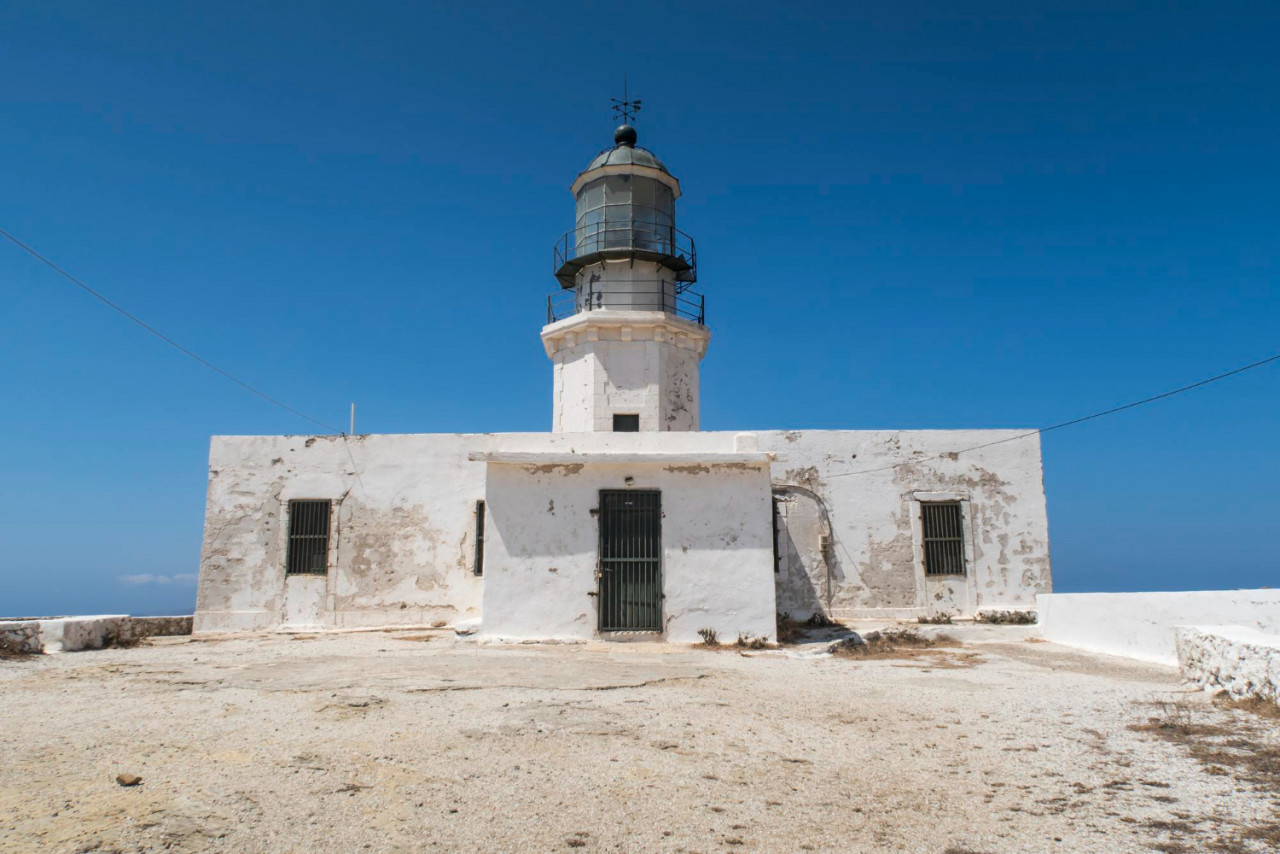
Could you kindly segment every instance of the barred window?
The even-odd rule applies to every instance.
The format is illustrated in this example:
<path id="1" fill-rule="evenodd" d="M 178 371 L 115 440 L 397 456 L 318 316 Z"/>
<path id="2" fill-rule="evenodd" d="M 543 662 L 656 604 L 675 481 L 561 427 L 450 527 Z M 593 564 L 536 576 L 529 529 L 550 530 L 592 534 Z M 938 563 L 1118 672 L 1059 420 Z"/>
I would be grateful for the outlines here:
<path id="1" fill-rule="evenodd" d="M 288 575 L 302 574 L 323 575 L 327 573 L 331 503 L 327 500 L 295 500 L 289 502 L 289 528 L 286 569 Z"/>
<path id="2" fill-rule="evenodd" d="M 965 569 L 962 507 L 959 502 L 931 502 L 921 504 L 923 534 L 925 575 L 965 575 Z"/>

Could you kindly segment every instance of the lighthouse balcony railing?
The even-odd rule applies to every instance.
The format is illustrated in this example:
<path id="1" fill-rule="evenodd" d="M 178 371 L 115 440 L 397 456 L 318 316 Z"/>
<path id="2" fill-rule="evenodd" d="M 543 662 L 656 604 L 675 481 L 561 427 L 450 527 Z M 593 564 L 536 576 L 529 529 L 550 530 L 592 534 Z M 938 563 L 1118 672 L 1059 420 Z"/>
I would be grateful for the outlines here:
<path id="1" fill-rule="evenodd" d="M 656 260 L 674 271 L 679 281 L 689 283 L 696 281 L 696 247 L 692 238 L 671 225 L 662 223 L 656 215 L 648 216 L 646 211 L 630 204 L 595 209 L 588 214 L 603 213 L 603 219 L 596 221 L 589 220 L 565 233 L 555 244 L 553 261 L 555 273 L 567 287 L 572 285 L 576 272 L 601 256 L 628 255 Z"/>
<path id="2" fill-rule="evenodd" d="M 586 312 L 607 310 L 626 311 L 659 311 L 702 325 L 706 324 L 704 295 L 670 282 L 656 281 L 632 281 L 611 286 L 591 285 L 579 290 L 561 291 L 547 297 L 547 323 L 553 323 Z"/>

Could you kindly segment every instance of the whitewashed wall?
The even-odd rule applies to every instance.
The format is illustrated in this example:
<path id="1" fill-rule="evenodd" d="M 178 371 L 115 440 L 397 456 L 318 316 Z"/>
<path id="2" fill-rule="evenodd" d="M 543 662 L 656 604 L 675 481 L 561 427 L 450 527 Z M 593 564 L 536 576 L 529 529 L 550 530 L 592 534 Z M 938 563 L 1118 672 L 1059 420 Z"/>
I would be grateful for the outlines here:
<path id="1" fill-rule="evenodd" d="M 487 494 L 486 463 L 468 461 L 470 453 L 502 450 L 531 452 L 708 454 L 735 447 L 735 433 L 686 431 L 639 434 L 583 433 L 381 435 L 354 437 L 215 437 L 211 444 L 209 489 L 195 631 L 251 630 L 281 626 L 363 626 L 414 625 L 479 617 L 489 581 L 472 575 L 475 500 L 503 501 Z M 790 431 L 758 433 L 759 450 L 777 452 L 771 479 L 792 510 L 778 540 L 784 561 L 773 592 L 752 592 L 750 617 L 726 629 L 764 634 L 762 611 L 777 607 L 799 617 L 820 609 L 837 616 L 911 616 L 933 610 L 1024 609 L 1034 607 L 1036 593 L 1050 590 L 1048 540 L 1038 443 L 1031 437 L 951 458 L 939 454 L 1013 435 L 1007 431 Z M 674 561 L 671 584 L 706 584 L 705 589 L 668 590 L 686 599 L 670 631 L 685 639 L 702 627 L 697 599 L 722 595 L 716 585 L 730 561 L 772 546 L 771 512 L 756 513 L 757 481 L 745 475 L 743 498 L 716 497 L 719 482 L 736 482 L 737 474 L 662 472 L 668 518 L 680 506 L 680 525 L 691 526 Z M 925 580 L 917 519 L 919 499 L 942 495 L 963 499 L 970 528 L 968 577 Z M 287 501 L 308 498 L 334 500 L 330 574 L 320 579 L 284 575 Z M 619 472 L 592 471 L 585 477 L 511 484 L 528 495 L 544 488 L 528 524 L 560 524 L 562 501 L 582 502 Z M 595 528 L 555 535 L 588 538 L 564 552 L 578 561 L 586 548 L 594 568 Z M 555 621 L 537 622 L 562 632 L 574 627 L 581 611 L 575 598 L 568 629 Z M 748 613 L 728 592 L 722 611 Z M 722 524 L 737 513 L 743 521 L 741 531 L 730 531 Z M 731 546 L 716 546 L 717 539 L 737 534 Z M 499 534 L 494 548 L 515 547 Z M 642 484 L 639 462 L 630 474 Z M 555 499 L 557 517 L 544 512 Z"/>
<path id="2" fill-rule="evenodd" d="M 598 626 L 597 563 L 599 492 L 605 489 L 645 489 L 661 491 L 663 614 L 666 640 L 697 643 L 700 629 L 710 628 L 729 641 L 741 634 L 774 639 L 776 626 L 770 517 L 771 507 L 768 465 L 633 462 L 617 464 L 557 465 L 489 465 L 487 486 L 488 516 L 482 634 L 505 639 L 549 638 L 586 640 L 596 635 Z"/>
<path id="3" fill-rule="evenodd" d="M 545 327 L 541 333 L 544 346 L 553 363 L 553 432 L 611 432 L 614 413 L 638 413 L 641 431 L 697 431 L 699 427 L 699 369 L 711 335 L 703 326 L 660 312 L 597 310 L 583 313 Z"/>
<path id="4" fill-rule="evenodd" d="M 804 618 L 817 609 L 837 617 L 910 617 L 937 610 L 968 616 L 980 610 L 1022 610 L 1035 608 L 1035 595 L 1051 590 L 1048 528 L 1039 442 L 1035 435 L 956 455 L 959 450 L 1017 436 L 1027 431 L 976 430 L 972 431 L 787 431 L 758 433 L 760 449 L 778 453 L 772 476 L 785 519 L 778 535 L 781 560 L 778 591 L 779 609 Z M 919 515 L 921 501 L 960 500 L 965 518 L 967 576 L 925 577 Z"/>
<path id="5" fill-rule="evenodd" d="M 468 451 L 487 438 L 474 435 L 438 434 L 434 435 L 379 435 L 352 437 L 316 436 L 216 437 L 212 438 L 206 519 L 197 597 L 195 631 L 255 630 L 284 624 L 334 626 L 420 625 L 442 620 L 450 623 L 479 615 L 482 581 L 472 574 L 474 501 L 484 497 L 484 467 L 466 461 Z M 287 502 L 292 499 L 331 499 L 334 505 L 328 577 L 285 576 Z"/>
<path id="6" fill-rule="evenodd" d="M 1180 626 L 1227 625 L 1243 626 L 1272 634 L 1280 634 L 1280 590 L 1255 590 L 1125 593 L 1056 594 L 1039 596 L 1037 606 L 1043 636 L 1048 640 L 1083 649 L 1169 665 L 1178 665 L 1174 630 Z"/>

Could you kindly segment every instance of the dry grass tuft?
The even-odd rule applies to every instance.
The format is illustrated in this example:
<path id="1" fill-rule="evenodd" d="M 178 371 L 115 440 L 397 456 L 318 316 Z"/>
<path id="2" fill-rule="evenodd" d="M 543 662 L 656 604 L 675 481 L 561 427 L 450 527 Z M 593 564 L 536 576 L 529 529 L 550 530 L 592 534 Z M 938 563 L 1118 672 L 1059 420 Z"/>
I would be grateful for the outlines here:
<path id="1" fill-rule="evenodd" d="M 847 640 L 831 645 L 832 654 L 837 657 L 868 660 L 893 659 L 912 661 L 919 666 L 933 668 L 961 668 L 974 666 L 983 660 L 976 653 L 959 651 L 963 645 L 948 635 L 937 635 L 931 638 L 922 635 L 912 628 L 896 628 L 878 632 L 871 632 L 864 636 L 862 645 L 851 643 Z"/>
<path id="2" fill-rule="evenodd" d="M 794 644 L 799 638 L 802 632 L 801 623 L 793 619 L 789 613 L 783 612 L 777 615 L 777 626 L 776 630 L 778 641 L 782 645 Z"/>
<path id="3" fill-rule="evenodd" d="M 984 611 L 978 613 L 975 618 L 976 622 L 990 624 L 1024 625 L 1037 624 L 1037 614 L 1032 611 Z"/>
<path id="4" fill-rule="evenodd" d="M 1230 776 L 1242 783 L 1250 784 L 1265 792 L 1280 791 L 1280 748 L 1272 721 L 1280 718 L 1275 711 L 1252 701 L 1237 701 L 1219 697 L 1210 705 L 1194 704 L 1186 699 L 1153 701 L 1145 705 L 1155 711 L 1145 723 L 1132 725 L 1130 730 L 1146 733 L 1181 746 L 1202 765 L 1206 774 L 1213 776 Z M 1270 819 L 1254 824 L 1237 823 L 1217 816 L 1197 819 L 1196 824 L 1210 824 L 1216 836 L 1212 850 L 1236 854 L 1258 851 L 1280 851 L 1280 813 Z M 1178 836 L 1193 831 L 1193 827 L 1185 821 L 1176 823 L 1153 821 L 1146 825 L 1153 830 Z M 1207 850 L 1198 845 L 1188 846 L 1179 838 L 1157 843 L 1156 850 L 1174 852 Z M 1229 714 L 1234 711 L 1243 712 L 1245 716 Z"/>
<path id="5" fill-rule="evenodd" d="M 13 661 L 24 660 L 36 657 L 40 653 L 18 652 L 4 649 L 0 649 L 0 661 Z"/>
<path id="6" fill-rule="evenodd" d="M 949 625 L 953 623 L 953 615 L 949 612 L 938 612 L 934 613 L 921 615 L 917 617 L 918 624 Z"/>
<path id="7" fill-rule="evenodd" d="M 1214 698 L 1214 703 L 1219 709 L 1242 711 L 1256 716 L 1260 718 L 1280 721 L 1280 704 L 1260 697 L 1253 697 L 1241 699 L 1233 698 L 1226 694 L 1220 694 Z"/>
<path id="8" fill-rule="evenodd" d="M 788 612 L 782 612 L 777 615 L 777 636 L 779 644 L 784 645 L 797 643 L 809 629 L 819 629 L 840 626 L 839 622 L 833 620 L 824 613 L 815 611 L 809 618 L 803 621 L 796 620 Z"/>
<path id="9" fill-rule="evenodd" d="M 1184 700 L 1170 700 L 1156 699 L 1147 704 L 1153 712 L 1144 724 L 1137 724 L 1129 727 L 1134 731 L 1158 734 L 1169 740 L 1191 739 L 1198 735 L 1209 734 L 1203 729 L 1212 729 L 1216 735 L 1218 728 L 1198 724 L 1194 707 Z"/>
<path id="10" fill-rule="evenodd" d="M 712 629 L 700 629 L 699 633 L 703 639 L 701 643 L 692 645 L 696 648 L 716 651 L 745 650 L 758 650 L 771 649 L 776 646 L 765 637 L 759 637 L 744 633 L 740 633 L 733 645 L 726 645 L 719 640 L 717 632 Z"/>
<path id="11" fill-rule="evenodd" d="M 833 627 L 841 625 L 838 621 L 832 619 L 822 612 L 815 611 L 805 622 L 804 625 L 811 628 L 824 628 Z"/>

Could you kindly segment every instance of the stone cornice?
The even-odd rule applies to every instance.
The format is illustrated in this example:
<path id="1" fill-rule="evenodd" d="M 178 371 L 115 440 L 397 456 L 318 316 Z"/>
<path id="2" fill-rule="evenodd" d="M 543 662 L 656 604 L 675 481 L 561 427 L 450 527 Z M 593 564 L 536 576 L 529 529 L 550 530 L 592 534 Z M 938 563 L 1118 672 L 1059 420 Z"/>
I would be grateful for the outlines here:
<path id="1" fill-rule="evenodd" d="M 614 311 L 602 309 L 580 313 L 544 327 L 541 335 L 548 358 L 560 351 L 599 341 L 658 341 L 695 352 L 701 358 L 705 353 L 712 334 L 705 326 L 663 312 L 653 311 Z"/>

